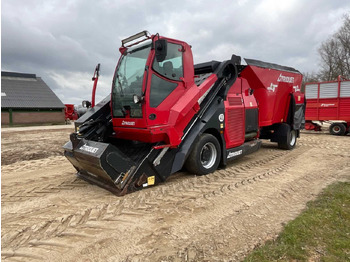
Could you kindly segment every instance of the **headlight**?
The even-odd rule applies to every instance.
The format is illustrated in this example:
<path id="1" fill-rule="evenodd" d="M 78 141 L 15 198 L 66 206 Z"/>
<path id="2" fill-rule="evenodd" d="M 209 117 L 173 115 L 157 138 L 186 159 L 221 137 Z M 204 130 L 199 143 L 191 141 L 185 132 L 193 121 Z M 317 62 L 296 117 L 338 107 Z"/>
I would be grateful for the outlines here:
<path id="1" fill-rule="evenodd" d="M 91 102 L 90 102 L 86 100 L 85 100 L 83 101 L 82 102 L 82 106 L 85 108 L 90 108 L 91 106 Z"/>

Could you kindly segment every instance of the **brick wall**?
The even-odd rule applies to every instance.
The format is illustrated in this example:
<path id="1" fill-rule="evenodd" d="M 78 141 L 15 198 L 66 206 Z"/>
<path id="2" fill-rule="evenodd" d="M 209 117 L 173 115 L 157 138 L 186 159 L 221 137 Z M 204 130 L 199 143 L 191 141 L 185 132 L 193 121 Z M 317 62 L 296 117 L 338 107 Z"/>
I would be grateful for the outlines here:
<path id="1" fill-rule="evenodd" d="M 59 123 L 63 124 L 65 121 L 65 116 L 63 108 L 61 112 L 19 112 L 13 111 L 12 114 L 13 125 L 30 124 L 46 124 Z M 9 113 L 7 112 L 2 112 L 1 115 L 2 116 L 1 123 L 3 125 L 8 125 L 9 123 Z"/>
<path id="2" fill-rule="evenodd" d="M 1 112 L 1 125 L 8 125 L 9 123 L 9 113 L 7 112 Z"/>

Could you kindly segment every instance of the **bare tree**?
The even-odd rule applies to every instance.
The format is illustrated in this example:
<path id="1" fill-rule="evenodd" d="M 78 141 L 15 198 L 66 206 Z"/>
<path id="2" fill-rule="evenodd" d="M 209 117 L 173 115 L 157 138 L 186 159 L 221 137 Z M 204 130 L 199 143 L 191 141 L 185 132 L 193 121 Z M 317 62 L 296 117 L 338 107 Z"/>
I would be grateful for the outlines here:
<path id="1" fill-rule="evenodd" d="M 350 78 L 350 18 L 349 14 L 344 16 L 344 22 L 341 28 L 337 32 L 324 42 L 321 45 L 318 51 L 321 59 L 321 67 L 319 75 L 321 80 L 326 81 L 335 80 L 339 74 L 347 78 Z"/>
<path id="2" fill-rule="evenodd" d="M 341 50 L 341 54 L 340 58 L 343 72 L 344 72 L 343 75 L 349 77 L 350 75 L 350 19 L 349 15 L 345 17 L 344 21 L 344 25 L 340 28 L 339 32 L 337 32 L 336 37 L 338 40 L 342 48 Z"/>
<path id="3" fill-rule="evenodd" d="M 319 82 L 320 80 L 320 75 L 314 72 L 311 73 L 307 72 L 305 73 L 301 73 L 303 74 L 303 78 L 301 90 L 303 93 L 305 90 L 305 84 L 308 83 L 315 82 Z"/>

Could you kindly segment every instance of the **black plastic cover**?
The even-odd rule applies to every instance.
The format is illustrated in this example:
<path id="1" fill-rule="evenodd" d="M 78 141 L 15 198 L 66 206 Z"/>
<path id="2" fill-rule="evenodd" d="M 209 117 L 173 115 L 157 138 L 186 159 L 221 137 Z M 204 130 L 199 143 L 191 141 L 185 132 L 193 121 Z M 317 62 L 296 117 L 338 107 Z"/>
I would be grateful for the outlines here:
<path id="1" fill-rule="evenodd" d="M 245 133 L 255 132 L 258 131 L 259 127 L 258 126 L 258 109 L 256 108 L 254 109 L 246 109 L 245 112 Z"/>
<path id="2" fill-rule="evenodd" d="M 75 121 L 75 127 L 77 127 L 90 120 L 95 120 L 99 118 L 104 119 L 110 117 L 110 111 L 111 113 L 110 104 L 110 100 L 111 96 L 109 95 L 101 101 L 97 104 L 96 104 L 94 108 L 92 108 L 88 109 L 86 113 L 79 118 L 79 119 Z"/>
<path id="3" fill-rule="evenodd" d="M 196 75 L 207 73 L 211 73 L 214 72 L 216 68 L 220 65 L 220 62 L 216 61 L 213 60 L 213 61 L 202 63 L 194 65 L 195 76 Z"/>
<path id="4" fill-rule="evenodd" d="M 305 117 L 304 104 L 297 104 L 295 109 L 293 125 L 293 129 L 296 130 L 304 129 L 305 125 Z"/>
<path id="5" fill-rule="evenodd" d="M 244 58 L 244 59 L 248 65 L 260 67 L 265 68 L 275 69 L 278 70 L 290 72 L 301 74 L 299 71 L 291 67 L 283 66 L 277 64 L 265 62 L 258 60 Z"/>

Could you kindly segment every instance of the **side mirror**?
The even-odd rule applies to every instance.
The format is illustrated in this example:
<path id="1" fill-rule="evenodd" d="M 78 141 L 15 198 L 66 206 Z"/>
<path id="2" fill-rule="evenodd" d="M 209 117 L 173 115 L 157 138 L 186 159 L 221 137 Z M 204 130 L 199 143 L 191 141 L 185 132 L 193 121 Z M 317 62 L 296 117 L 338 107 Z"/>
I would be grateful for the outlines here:
<path id="1" fill-rule="evenodd" d="M 82 106 L 85 108 L 90 108 L 91 106 L 91 102 L 90 102 L 86 100 L 85 100 L 83 101 L 82 102 Z"/>
<path id="2" fill-rule="evenodd" d="M 156 41 L 155 42 L 155 54 L 157 62 L 161 62 L 164 61 L 167 55 L 167 41 L 164 39 L 160 39 Z"/>
<path id="3" fill-rule="evenodd" d="M 139 96 L 135 94 L 133 96 L 133 100 L 135 104 L 138 104 L 142 102 L 143 100 L 144 102 L 144 97 L 143 96 Z"/>

